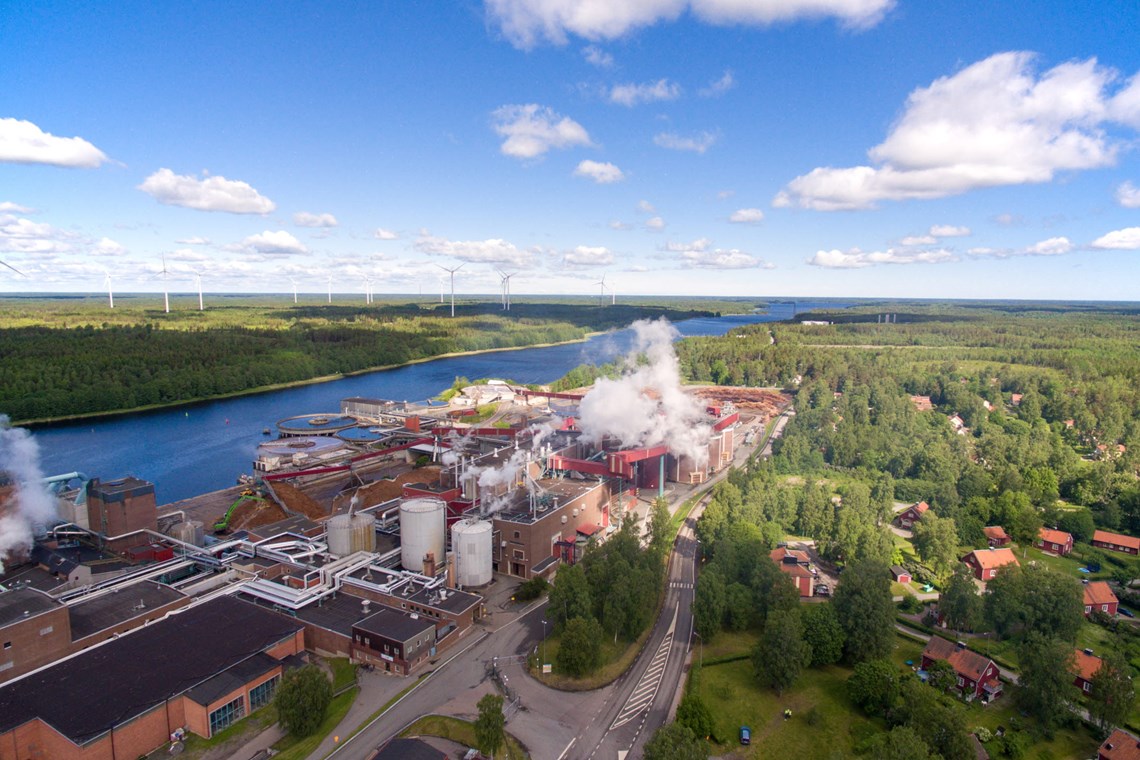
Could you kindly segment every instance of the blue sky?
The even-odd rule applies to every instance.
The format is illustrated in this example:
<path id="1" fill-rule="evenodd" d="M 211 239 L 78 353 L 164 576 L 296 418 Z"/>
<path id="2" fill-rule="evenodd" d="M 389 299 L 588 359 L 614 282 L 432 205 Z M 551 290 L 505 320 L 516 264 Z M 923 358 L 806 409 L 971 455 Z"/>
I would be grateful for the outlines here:
<path id="1" fill-rule="evenodd" d="M 109 276 L 116 292 L 160 291 L 164 255 L 172 292 L 193 292 L 197 273 L 206 292 L 290 292 L 325 292 L 330 276 L 339 301 L 362 300 L 367 277 L 375 293 L 438 294 L 442 266 L 457 267 L 456 294 L 498 297 L 501 271 L 515 272 L 514 294 L 591 294 L 603 273 L 616 294 L 1134 299 L 1140 275 L 1140 5 L 1133 0 L 1099 2 L 944 0 L 472 0 L 442 3 L 23 3 L 0 9 L 0 260 L 0 292 L 100 291 Z"/>

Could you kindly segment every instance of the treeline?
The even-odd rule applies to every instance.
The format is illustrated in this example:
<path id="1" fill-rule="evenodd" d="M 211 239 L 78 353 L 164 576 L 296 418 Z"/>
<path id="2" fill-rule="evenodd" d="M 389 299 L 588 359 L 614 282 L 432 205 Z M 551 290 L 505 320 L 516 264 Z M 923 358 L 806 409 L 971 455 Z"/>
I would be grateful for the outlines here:
<path id="1" fill-rule="evenodd" d="M 245 309 L 246 325 L 235 307 L 129 324 L 86 325 L 64 329 L 43 325 L 0 328 L 0 411 L 16 421 L 88 414 L 183 402 L 280 384 L 410 362 L 448 353 L 517 347 L 582 339 L 588 331 L 624 325 L 637 318 L 660 316 L 666 309 L 629 307 L 605 308 L 531 304 L 506 316 L 500 313 L 473 313 L 450 319 L 409 307 L 298 307 L 294 309 Z M 694 314 L 685 312 L 669 316 L 682 319 Z"/>

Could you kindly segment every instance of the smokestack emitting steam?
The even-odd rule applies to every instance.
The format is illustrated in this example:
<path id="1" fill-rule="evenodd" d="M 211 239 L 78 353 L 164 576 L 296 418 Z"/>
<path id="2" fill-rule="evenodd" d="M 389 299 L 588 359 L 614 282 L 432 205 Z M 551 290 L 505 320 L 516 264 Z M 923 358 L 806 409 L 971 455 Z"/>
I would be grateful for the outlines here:
<path id="1" fill-rule="evenodd" d="M 702 404 L 683 390 L 678 360 L 672 343 L 680 333 L 664 318 L 655 321 L 642 320 L 632 324 L 636 340 L 625 360 L 626 366 L 622 376 L 614 380 L 600 377 L 579 404 L 580 416 L 577 423 L 586 441 L 600 445 L 606 436 L 618 438 L 624 447 L 647 447 L 667 445 L 671 453 L 690 457 L 700 466 L 707 462 L 710 429 Z"/>
<path id="2" fill-rule="evenodd" d="M 34 527 L 45 526 L 57 519 L 55 500 L 44 485 L 39 463 L 39 446 L 26 429 L 9 427 L 9 417 L 0 414 L 0 470 L 9 473 L 15 487 L 13 498 L 9 503 L 7 511 L 0 517 L 0 572 L 3 572 L 3 560 L 14 553 L 27 551 L 33 544 Z"/>

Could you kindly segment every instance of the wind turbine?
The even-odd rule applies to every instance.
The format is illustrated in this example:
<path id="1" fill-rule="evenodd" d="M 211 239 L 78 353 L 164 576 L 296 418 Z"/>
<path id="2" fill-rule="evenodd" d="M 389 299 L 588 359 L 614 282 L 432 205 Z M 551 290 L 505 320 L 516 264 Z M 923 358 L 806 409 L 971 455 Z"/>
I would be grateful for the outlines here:
<path id="1" fill-rule="evenodd" d="M 164 254 L 162 257 L 162 268 L 161 273 L 163 281 L 164 305 L 165 313 L 170 313 L 169 301 L 168 286 L 167 282 L 168 276 L 168 272 Z"/>
<path id="2" fill-rule="evenodd" d="M 333 279 L 331 274 L 327 277 L 328 299 L 328 304 L 332 304 L 332 281 Z"/>
<path id="3" fill-rule="evenodd" d="M 455 317 L 455 305 L 454 282 L 454 273 L 464 266 L 465 262 L 454 268 L 448 268 L 441 265 L 436 265 L 450 274 L 451 294 L 451 309 L 450 307 L 451 317 Z"/>
<path id="4" fill-rule="evenodd" d="M 504 274 L 505 288 L 505 308 L 509 311 L 511 307 L 510 284 L 511 279 L 519 272 L 514 272 L 509 274 Z"/>
<path id="5" fill-rule="evenodd" d="M 495 271 L 498 273 L 501 279 L 500 287 L 501 293 L 501 310 L 507 310 L 507 290 L 508 276 L 503 271 L 496 269 Z"/>
<path id="6" fill-rule="evenodd" d="M 114 308 L 112 281 L 111 276 L 109 272 L 105 272 L 104 284 L 107 290 L 109 305 L 110 310 Z"/>
<path id="7" fill-rule="evenodd" d="M 604 297 L 606 285 L 605 282 L 605 274 L 603 274 L 601 280 L 596 283 L 600 286 L 600 296 L 599 305 L 604 307 Z"/>
<path id="8" fill-rule="evenodd" d="M 204 307 L 202 287 L 202 277 L 200 271 L 195 271 L 194 274 L 195 275 L 198 292 L 199 311 L 203 311 Z"/>
<path id="9" fill-rule="evenodd" d="M 364 275 L 365 290 L 366 304 L 372 304 L 372 278 L 368 275 Z"/>
<path id="10" fill-rule="evenodd" d="M 446 278 L 440 275 L 439 280 L 441 289 L 439 302 L 444 304 Z"/>
<path id="11" fill-rule="evenodd" d="M 293 287 L 293 300 L 294 304 L 298 304 L 297 282 L 295 278 L 289 276 L 288 280 L 289 279 Z"/>

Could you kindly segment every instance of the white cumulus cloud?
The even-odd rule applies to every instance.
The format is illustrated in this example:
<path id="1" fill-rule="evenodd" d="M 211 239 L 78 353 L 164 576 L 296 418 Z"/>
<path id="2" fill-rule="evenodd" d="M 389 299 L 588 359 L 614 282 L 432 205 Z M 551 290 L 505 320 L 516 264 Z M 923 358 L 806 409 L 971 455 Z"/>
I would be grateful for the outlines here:
<path id="1" fill-rule="evenodd" d="M 1131 182 L 1126 181 L 1117 188 L 1115 195 L 1117 202 L 1122 206 L 1126 208 L 1140 208 L 1140 188 L 1135 187 Z"/>
<path id="2" fill-rule="evenodd" d="M 613 254 L 608 248 L 601 246 L 578 246 L 566 252 L 563 258 L 564 262 L 573 266 L 587 266 L 610 265 L 614 260 Z"/>
<path id="3" fill-rule="evenodd" d="M 558 114 L 548 107 L 532 104 L 503 106 L 493 111 L 494 131 L 505 139 L 500 148 L 504 155 L 522 159 L 532 159 L 543 155 L 552 149 L 564 149 L 577 146 L 589 146 L 593 145 L 585 128 L 572 119 Z"/>
<path id="4" fill-rule="evenodd" d="M 199 236 L 194 236 L 187 238 L 175 240 L 177 243 L 185 245 L 210 245 L 212 240 Z"/>
<path id="5" fill-rule="evenodd" d="M 652 214 L 656 213 L 656 209 L 654 205 L 647 200 L 642 200 L 638 201 L 637 210 L 644 213 Z"/>
<path id="6" fill-rule="evenodd" d="M 102 256 L 121 256 L 126 254 L 127 250 L 118 242 L 104 236 L 92 246 L 90 251 L 93 255 Z"/>
<path id="7" fill-rule="evenodd" d="M 276 204 L 262 195 L 246 182 L 226 179 L 222 176 L 208 176 L 201 179 L 193 176 L 177 175 L 169 168 L 161 168 L 137 187 L 163 204 L 179 206 L 205 211 L 215 211 L 239 214 L 266 214 L 275 210 Z"/>
<path id="8" fill-rule="evenodd" d="M 937 243 L 937 238 L 931 235 L 921 235 L 917 236 L 907 236 L 900 239 L 899 243 L 904 246 L 914 246 L 933 245 Z"/>
<path id="9" fill-rule="evenodd" d="M 306 253 L 308 249 L 300 241 L 287 231 L 267 231 L 247 237 L 242 241 L 242 245 L 247 248 L 263 254 L 286 255 Z"/>
<path id="10" fill-rule="evenodd" d="M 295 225 L 303 227 L 330 228 L 338 226 L 338 221 L 334 215 L 330 213 L 324 213 L 316 214 L 302 211 L 294 214 L 293 219 Z"/>
<path id="11" fill-rule="evenodd" d="M 46 132 L 32 122 L 11 118 L 0 118 L 0 162 L 31 164 L 44 164 L 72 168 L 96 168 L 108 160 L 107 156 L 91 143 L 80 137 L 59 137 Z"/>
<path id="12" fill-rule="evenodd" d="M 735 87 L 735 78 L 731 70 L 726 70 L 720 78 L 712 82 L 706 87 L 699 90 L 698 94 L 703 97 L 717 97 L 727 92 Z"/>
<path id="13" fill-rule="evenodd" d="M 395 240 L 399 237 L 397 233 L 388 229 L 380 227 L 375 230 L 374 237 L 381 240 Z"/>
<path id="14" fill-rule="evenodd" d="M 867 152 L 873 164 L 846 168 L 820 167 L 792 180 L 776 197 L 773 204 L 825 210 L 867 209 L 884 200 L 931 199 L 964 193 L 979 188 L 1051 181 L 1056 173 L 1113 165 L 1124 142 L 1110 136 L 1103 127 L 1112 122 L 1140 127 L 1140 104 L 1133 115 L 1132 91 L 1140 91 L 1136 81 L 1113 93 L 1117 72 L 1099 65 L 1095 59 L 1061 64 L 1038 76 L 1033 66 L 1034 55 L 1026 52 L 1008 52 L 994 55 L 910 93 L 904 112 L 883 142 Z"/>
<path id="15" fill-rule="evenodd" d="M 573 173 L 576 176 L 588 178 L 599 184 L 609 184 L 625 180 L 625 175 L 620 168 L 609 162 L 598 162 L 591 160 L 583 160 L 577 166 Z"/>
<path id="16" fill-rule="evenodd" d="M 582 49 L 582 54 L 585 60 L 592 65 L 598 68 L 606 69 L 614 67 L 614 60 L 613 56 L 595 45 L 591 45 Z"/>
<path id="17" fill-rule="evenodd" d="M 655 136 L 653 141 L 657 146 L 673 150 L 694 152 L 702 155 L 717 142 L 717 135 L 711 132 L 705 131 L 695 136 L 689 137 L 681 136 L 675 133 L 660 133 Z"/>
<path id="18" fill-rule="evenodd" d="M 645 221 L 645 227 L 653 231 L 661 231 L 666 225 L 665 220 L 659 216 L 655 216 Z"/>
<path id="19" fill-rule="evenodd" d="M 485 9 L 490 20 L 516 48 L 530 49 L 544 41 L 560 45 L 566 43 L 570 34 L 590 40 L 616 39 L 644 27 L 675 20 L 687 10 L 704 22 L 719 25 L 766 25 L 806 18 L 834 18 L 851 27 L 868 27 L 877 23 L 894 4 L 894 0 L 487 0 Z"/>
<path id="20" fill-rule="evenodd" d="M 1069 238 L 1063 237 L 1056 237 L 1041 241 L 1027 247 L 1023 252 L 1027 255 L 1059 255 L 1066 254 L 1072 251 L 1074 247 Z"/>
<path id="21" fill-rule="evenodd" d="M 937 238 L 952 237 L 958 237 L 969 236 L 971 232 L 970 228 L 964 226 L 944 225 L 932 225 L 929 231 L 929 235 Z"/>
<path id="22" fill-rule="evenodd" d="M 763 210 L 756 208 L 742 208 L 734 211 L 729 217 L 729 222 L 743 224 L 757 224 L 763 221 L 764 217 Z"/>
<path id="23" fill-rule="evenodd" d="M 614 85 L 608 94 L 610 102 L 630 107 L 643 103 L 674 100 L 681 95 L 681 86 L 664 78 L 656 81 L 643 83 L 631 83 Z"/>
<path id="24" fill-rule="evenodd" d="M 0 214 L 12 214 L 17 213 L 28 214 L 35 213 L 35 210 L 10 201 L 6 201 L 4 202 L 0 202 Z"/>
<path id="25" fill-rule="evenodd" d="M 1131 227 L 1109 232 L 1097 239 L 1091 244 L 1092 248 L 1123 250 L 1140 250 L 1140 227 Z"/>
<path id="26" fill-rule="evenodd" d="M 531 251 L 520 249 L 508 241 L 501 239 L 489 239 L 481 241 L 454 241 L 432 235 L 422 230 L 420 236 L 413 245 L 416 250 L 426 254 L 448 256 L 467 262 L 502 264 L 518 267 L 528 267 L 533 263 L 534 255 Z"/>
<path id="27" fill-rule="evenodd" d="M 824 268 L 852 269 L 868 267 L 881 264 L 942 263 L 958 259 L 952 252 L 944 249 L 926 250 L 889 249 L 885 251 L 865 252 L 857 247 L 844 251 L 836 249 L 817 251 L 813 257 L 807 260 L 807 264 Z"/>

